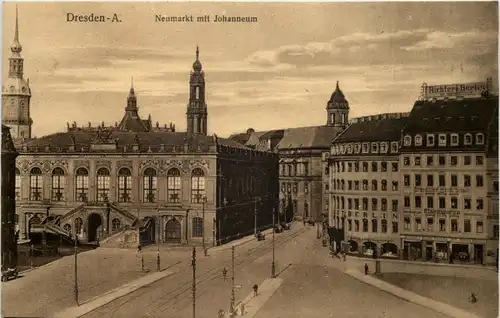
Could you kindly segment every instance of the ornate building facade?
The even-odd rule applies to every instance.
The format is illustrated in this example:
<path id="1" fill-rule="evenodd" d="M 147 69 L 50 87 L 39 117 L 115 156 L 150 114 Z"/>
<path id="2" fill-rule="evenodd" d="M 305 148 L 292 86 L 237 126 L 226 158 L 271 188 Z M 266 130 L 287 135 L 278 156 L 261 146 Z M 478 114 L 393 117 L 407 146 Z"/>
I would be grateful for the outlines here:
<path id="1" fill-rule="evenodd" d="M 15 268 L 17 264 L 17 235 L 15 225 L 16 198 L 15 197 L 15 161 L 18 154 L 14 146 L 9 127 L 2 125 L 2 149 L 1 156 L 2 178 L 2 184 L 1 209 L 2 235 L 1 233 L 2 253 L 2 269 Z"/>
<path id="2" fill-rule="evenodd" d="M 498 97 L 493 93 L 491 79 L 484 82 L 466 84 L 429 86 L 423 85 L 421 98 L 417 100 L 407 118 L 395 119 L 384 118 L 375 120 L 360 119 L 353 123 L 334 142 L 329 160 L 332 173 L 330 180 L 330 223 L 343 230 L 353 252 L 379 251 L 378 255 L 393 256 L 413 260 L 435 260 L 492 264 L 498 256 Z"/>
<path id="3" fill-rule="evenodd" d="M 253 232 L 255 227 L 271 226 L 273 211 L 277 210 L 278 198 L 278 157 L 272 153 L 253 150 L 231 140 L 207 135 L 208 124 L 204 75 L 197 48 L 196 57 L 191 74 L 187 116 L 188 122 L 187 132 L 177 132 L 173 124 L 161 126 L 152 124 L 151 115 L 145 121 L 141 118 L 134 87 L 130 89 L 122 119 L 113 126 L 98 125 L 78 126 L 76 122 L 67 125 L 66 131 L 31 139 L 24 139 L 18 147 L 19 154 L 15 169 L 15 184 L 16 210 L 21 237 L 28 238 L 37 231 L 72 237 L 88 242 L 102 241 L 131 227 L 149 231 L 149 239 L 170 243 L 180 243 L 205 241 L 215 245 Z M 4 90 L 3 99 L 18 98 L 29 93 L 29 88 L 22 78 L 22 63 L 18 56 L 20 49 L 17 27 L 12 51 L 15 56 L 10 60 L 11 70 L 7 83 L 14 80 L 18 83 L 13 92 Z M 259 197 L 262 201 L 257 206 L 250 197 Z M 256 223 L 253 216 L 255 211 L 260 215 Z M 4 117 L 4 122 L 9 123 L 9 118 Z"/>
<path id="4" fill-rule="evenodd" d="M 399 151 L 401 130 L 406 122 L 408 113 L 392 113 L 356 118 L 346 130 L 333 141 L 329 159 L 330 173 L 330 203 L 329 224 L 344 234 L 334 239 L 338 245 L 342 239 L 350 243 L 350 251 L 368 255 L 375 253 L 378 255 L 397 256 L 400 248 L 399 232 L 400 228 L 400 194 Z"/>
<path id="5" fill-rule="evenodd" d="M 325 153 L 329 152 L 332 140 L 348 125 L 349 104 L 339 86 L 338 81 L 336 87 L 326 105 L 327 117 L 326 125 L 307 127 L 289 128 L 278 130 L 256 132 L 250 128 L 247 132 L 230 136 L 229 138 L 252 148 L 277 153 L 280 159 L 280 215 L 289 220 L 294 218 L 306 220 L 321 220 L 329 214 L 325 207 L 326 203 L 325 193 L 328 188 L 328 178 L 324 176 L 328 174 L 328 168 L 323 158 Z"/>

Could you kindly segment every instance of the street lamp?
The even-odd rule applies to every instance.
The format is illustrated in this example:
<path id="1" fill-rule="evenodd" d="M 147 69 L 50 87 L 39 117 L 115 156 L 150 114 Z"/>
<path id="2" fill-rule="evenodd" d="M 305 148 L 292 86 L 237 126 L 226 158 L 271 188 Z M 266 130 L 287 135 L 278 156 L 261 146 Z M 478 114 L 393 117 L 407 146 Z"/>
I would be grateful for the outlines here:
<path id="1" fill-rule="evenodd" d="M 257 233 L 257 204 L 258 200 L 260 203 L 260 198 L 256 197 L 255 196 L 254 205 L 254 234 L 256 237 Z"/>
<path id="2" fill-rule="evenodd" d="M 185 235 L 186 243 L 188 243 L 188 218 L 190 210 L 191 209 L 187 209 L 186 211 L 185 222 Z"/>
<path id="3" fill-rule="evenodd" d="M 78 272 L 77 265 L 78 245 L 78 238 L 77 233 L 75 228 L 74 248 L 74 299 L 77 306 L 79 306 L 79 300 L 78 281 Z"/>
<path id="4" fill-rule="evenodd" d="M 158 203 L 157 210 L 157 225 L 158 223 L 157 230 L 157 247 L 157 271 L 160 271 L 160 244 L 159 246 L 160 238 L 160 233 L 161 229 L 160 224 L 160 206 Z"/>
<path id="5" fill-rule="evenodd" d="M 207 201 L 207 197 L 205 196 L 203 196 L 202 201 L 202 247 L 206 256 L 205 245 L 205 204 Z"/>
<path id="6" fill-rule="evenodd" d="M 271 277 L 274 278 L 276 277 L 275 270 L 275 210 L 273 207 L 273 227 L 272 250 L 272 258 L 271 273 Z"/>

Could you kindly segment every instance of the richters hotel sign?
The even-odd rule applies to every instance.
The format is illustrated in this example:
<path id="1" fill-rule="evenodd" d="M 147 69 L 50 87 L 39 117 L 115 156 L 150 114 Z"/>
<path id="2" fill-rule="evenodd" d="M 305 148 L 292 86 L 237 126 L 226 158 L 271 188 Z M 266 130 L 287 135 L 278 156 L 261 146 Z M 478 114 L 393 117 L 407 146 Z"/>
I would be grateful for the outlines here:
<path id="1" fill-rule="evenodd" d="M 433 85 L 432 86 L 425 83 L 422 86 L 421 93 L 421 97 L 424 99 L 459 98 L 464 98 L 479 97 L 483 94 L 487 92 L 492 93 L 492 79 L 488 78 L 486 81 L 482 82 L 467 83 L 457 84 Z"/>

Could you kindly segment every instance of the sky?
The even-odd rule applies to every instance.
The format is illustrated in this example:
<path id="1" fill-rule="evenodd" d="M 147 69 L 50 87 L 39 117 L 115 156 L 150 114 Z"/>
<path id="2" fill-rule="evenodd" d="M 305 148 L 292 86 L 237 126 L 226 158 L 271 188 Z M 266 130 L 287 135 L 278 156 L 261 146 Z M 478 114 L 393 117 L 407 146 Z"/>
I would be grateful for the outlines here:
<path id="1" fill-rule="evenodd" d="M 350 105 L 350 118 L 380 113 L 409 111 L 418 97 L 422 83 L 443 84 L 483 81 L 490 75 L 498 83 L 498 8 L 496 2 L 430 2 L 318 3 L 130 3 L 56 3 L 22 3 L 18 4 L 20 41 L 23 47 L 25 78 L 29 78 L 32 93 L 31 106 L 34 137 L 66 130 L 66 123 L 76 121 L 79 126 L 89 123 L 113 125 L 122 119 L 132 76 L 141 117 L 145 119 L 151 114 L 153 123 L 167 124 L 173 121 L 178 131 L 185 131 L 189 78 L 198 44 L 206 80 L 209 133 L 225 136 L 251 128 L 262 130 L 326 124 L 326 105 L 338 82 Z M 255 23 L 192 23 L 154 22 L 157 14 L 168 16 L 193 15 L 255 16 L 259 20 Z M 3 2 L 2 78 L 6 79 L 15 23 L 15 4 Z M 79 23 L 66 21 L 68 13 L 112 16 L 116 13 L 122 23 Z"/>

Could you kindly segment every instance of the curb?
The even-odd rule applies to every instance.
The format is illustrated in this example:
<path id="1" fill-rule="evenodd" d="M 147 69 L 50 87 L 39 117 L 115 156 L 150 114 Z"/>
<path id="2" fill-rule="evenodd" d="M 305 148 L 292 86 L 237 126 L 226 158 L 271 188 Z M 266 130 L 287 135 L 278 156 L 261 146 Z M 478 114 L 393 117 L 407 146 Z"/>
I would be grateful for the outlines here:
<path id="1" fill-rule="evenodd" d="M 407 301 L 435 311 L 448 316 L 458 318 L 483 318 L 479 316 L 469 312 L 435 300 L 422 296 L 378 279 L 370 275 L 365 275 L 359 271 L 351 270 L 345 270 L 344 274 L 348 275 L 356 279 Z"/>
<path id="2" fill-rule="evenodd" d="M 269 278 L 264 280 L 259 286 L 259 293 L 255 298 L 252 291 L 246 298 L 242 300 L 237 302 L 235 306 L 239 311 L 241 304 L 244 304 L 244 313 L 239 314 L 246 317 L 253 317 L 257 314 L 260 309 L 274 294 L 282 285 L 285 279 L 275 277 L 277 278 Z"/>
<path id="3" fill-rule="evenodd" d="M 161 279 L 176 273 L 171 271 L 160 271 L 140 278 L 93 298 L 83 303 L 77 307 L 71 307 L 66 309 L 51 316 L 54 318 L 77 318 L 85 315 L 117 299 L 127 295 L 137 290 L 138 289 L 151 284 Z"/>

